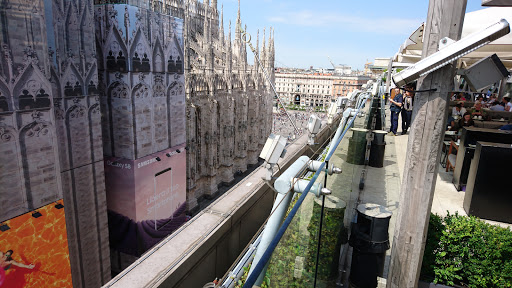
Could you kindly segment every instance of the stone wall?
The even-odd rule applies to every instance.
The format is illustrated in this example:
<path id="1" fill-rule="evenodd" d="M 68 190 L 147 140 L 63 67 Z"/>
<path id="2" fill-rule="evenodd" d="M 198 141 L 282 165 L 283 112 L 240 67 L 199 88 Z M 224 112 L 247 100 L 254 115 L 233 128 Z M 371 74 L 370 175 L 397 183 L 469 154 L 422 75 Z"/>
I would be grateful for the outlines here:
<path id="1" fill-rule="evenodd" d="M 94 38 L 93 6 L 91 0 L 81 0 L 27 1 L 4 1 L 0 10 L 2 58 L 0 68 L 0 102 L 5 101 L 8 105 L 0 105 L 0 166 L 0 184 L 2 188 L 0 195 L 0 220 L 4 220 L 38 208 L 61 198 L 64 200 L 71 267 L 74 287 L 98 287 L 110 279 L 110 262 L 109 257 L 101 130 L 101 118 L 99 107 L 97 72 Z"/>
<path id="2" fill-rule="evenodd" d="M 185 95 L 183 67 L 183 47 L 182 20 L 171 16 L 130 5 L 97 5 L 95 9 L 98 60 L 102 89 L 104 93 L 101 98 L 101 106 L 103 117 L 103 141 L 105 155 L 133 160 L 137 159 L 186 142 L 185 123 Z"/>
<path id="3" fill-rule="evenodd" d="M 194 2 L 190 4 L 186 1 L 184 30 L 185 36 L 185 61 L 187 105 L 187 170 L 187 199 L 190 210 L 198 206 L 198 199 L 212 197 L 216 194 L 218 185 L 222 183 L 229 183 L 233 181 L 235 173 L 246 171 L 248 165 L 257 164 L 259 154 L 271 130 L 272 118 L 272 93 L 268 82 L 261 70 L 265 68 L 273 82 L 274 60 L 273 38 L 269 37 L 268 47 L 263 43 L 263 48 L 259 51 L 259 35 L 253 44 L 264 67 L 259 67 L 255 56 L 254 66 L 248 65 L 246 43 L 242 41 L 241 18 L 239 11 L 235 29 L 235 40 L 231 41 L 231 31 L 226 38 L 224 34 L 223 13 L 218 11 L 216 1 L 211 4 Z"/>

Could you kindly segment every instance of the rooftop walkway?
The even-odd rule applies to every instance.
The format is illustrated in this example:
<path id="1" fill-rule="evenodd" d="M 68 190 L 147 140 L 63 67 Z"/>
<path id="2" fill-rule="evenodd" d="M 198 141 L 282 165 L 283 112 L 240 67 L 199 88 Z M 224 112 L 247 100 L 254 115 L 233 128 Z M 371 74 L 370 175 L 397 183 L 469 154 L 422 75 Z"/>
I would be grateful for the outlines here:
<path id="1" fill-rule="evenodd" d="M 339 197 L 347 203 L 347 208 L 345 216 L 345 223 L 347 227 L 354 215 L 355 207 L 362 203 L 375 203 L 384 206 L 393 213 L 390 221 L 389 234 L 390 243 L 392 247 L 396 218 L 399 206 L 401 181 L 404 170 L 409 134 L 393 136 L 386 135 L 385 139 L 386 143 L 384 163 L 384 168 L 364 167 L 360 165 L 353 165 L 346 162 L 346 153 L 348 146 L 348 141 L 343 140 L 331 160 L 334 165 L 342 167 L 343 173 L 329 178 L 327 186 L 333 190 L 333 194 Z M 454 214 L 467 215 L 463 207 L 464 191 L 457 191 L 452 182 L 453 172 L 447 172 L 439 163 L 439 166 L 431 212 L 440 215 Z M 386 254 L 384 273 L 383 278 L 387 278 L 391 249 L 389 249 Z M 363 169 L 366 170 L 364 190 L 359 190 L 359 180 Z M 512 225 L 488 220 L 483 220 L 489 223 L 511 228 Z M 386 106 L 386 121 L 385 126 L 389 128 L 389 106 Z M 350 267 L 350 258 L 347 263 L 345 278 L 348 278 Z M 356 120 L 355 127 L 362 127 L 362 118 Z M 385 287 L 385 279 L 379 279 L 379 287 Z M 400 118 L 398 130 L 400 135 L 401 129 L 401 120 Z M 350 131 L 345 138 L 351 137 Z M 349 279 L 343 279 L 344 284 Z M 350 191 L 345 187 L 351 187 Z"/>

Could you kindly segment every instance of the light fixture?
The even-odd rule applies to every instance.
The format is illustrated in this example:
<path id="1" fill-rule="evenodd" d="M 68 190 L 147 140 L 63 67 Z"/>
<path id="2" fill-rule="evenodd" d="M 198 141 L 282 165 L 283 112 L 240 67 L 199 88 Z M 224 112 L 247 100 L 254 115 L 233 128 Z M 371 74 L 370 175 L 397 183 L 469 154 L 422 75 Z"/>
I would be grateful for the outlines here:
<path id="1" fill-rule="evenodd" d="M 497 55 L 494 54 L 490 56 L 482 59 L 464 70 L 463 76 L 467 81 L 470 86 L 476 91 L 478 91 L 500 81 L 504 78 L 509 76 L 509 73 Z"/>
<path id="2" fill-rule="evenodd" d="M 510 29 L 509 23 L 505 19 L 501 19 L 500 21 L 480 31 L 471 34 L 451 44 L 446 44 L 443 49 L 443 44 L 453 40 L 446 38 L 440 39 L 440 46 L 442 49 L 435 53 L 423 59 L 411 66 L 392 76 L 393 82 L 398 86 L 402 86 L 412 82 L 425 75 L 449 64 L 469 53 L 509 33 Z"/>
<path id="3" fill-rule="evenodd" d="M 156 157 L 157 162 L 158 161 L 161 161 L 161 158 L 160 157 Z"/>
<path id="4" fill-rule="evenodd" d="M 181 150 L 177 149 L 176 150 L 177 153 L 181 153 Z"/>
<path id="5" fill-rule="evenodd" d="M 32 213 L 32 217 L 37 218 L 41 217 L 43 215 L 38 211 L 34 211 L 36 212 Z"/>
<path id="6" fill-rule="evenodd" d="M 278 163 L 278 159 L 284 157 L 286 151 L 285 149 L 287 142 L 286 138 L 280 135 L 270 134 L 259 156 L 260 158 L 264 159 L 266 163 L 265 166 L 267 168 L 267 172 L 264 179 L 270 181 L 273 171 L 273 166 Z"/>
<path id="7" fill-rule="evenodd" d="M 309 145 L 314 145 L 314 139 L 316 135 L 320 130 L 322 123 L 321 124 L 321 119 L 316 116 L 314 114 L 309 117 L 308 124 L 309 137 L 308 142 Z"/>
<path id="8" fill-rule="evenodd" d="M 173 156 L 169 153 L 164 154 L 168 157 L 169 157 Z"/>

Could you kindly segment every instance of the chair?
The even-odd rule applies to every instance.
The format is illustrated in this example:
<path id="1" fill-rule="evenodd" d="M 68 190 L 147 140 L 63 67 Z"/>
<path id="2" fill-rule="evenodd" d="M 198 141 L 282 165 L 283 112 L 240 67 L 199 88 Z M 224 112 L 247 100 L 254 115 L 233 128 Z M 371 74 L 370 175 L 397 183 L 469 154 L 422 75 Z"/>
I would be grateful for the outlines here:
<path id="1" fill-rule="evenodd" d="M 440 163 L 443 168 L 447 167 L 446 166 L 446 163 L 448 155 L 448 151 L 451 144 L 451 141 L 443 141 L 442 152 L 441 159 Z"/>
<path id="2" fill-rule="evenodd" d="M 446 172 L 451 171 L 449 170 L 454 170 L 457 156 L 456 157 L 458 150 L 458 144 L 453 141 L 450 142 L 450 147 L 448 152 L 448 156 L 446 162 Z M 455 148 L 455 154 L 452 154 L 452 148 Z"/>

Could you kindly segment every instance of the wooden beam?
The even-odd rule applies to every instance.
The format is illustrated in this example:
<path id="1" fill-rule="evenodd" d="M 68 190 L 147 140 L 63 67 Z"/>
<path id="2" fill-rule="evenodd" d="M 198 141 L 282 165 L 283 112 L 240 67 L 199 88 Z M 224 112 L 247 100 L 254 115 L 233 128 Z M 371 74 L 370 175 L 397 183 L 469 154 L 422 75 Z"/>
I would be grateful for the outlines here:
<path id="1" fill-rule="evenodd" d="M 449 92 L 453 90 L 453 80 L 456 70 L 455 63 L 437 70 L 419 79 L 417 90 L 437 89 L 436 91 L 416 93 L 404 172 L 401 188 L 400 203 L 394 235 L 389 275 L 386 287 L 398 287 L 402 288 L 417 287 L 421 266 L 438 169 L 442 142 L 444 135 Z M 460 40 L 467 0 L 430 0 L 429 4 L 422 59 L 438 51 L 440 38 L 448 37 L 454 40 Z"/>

